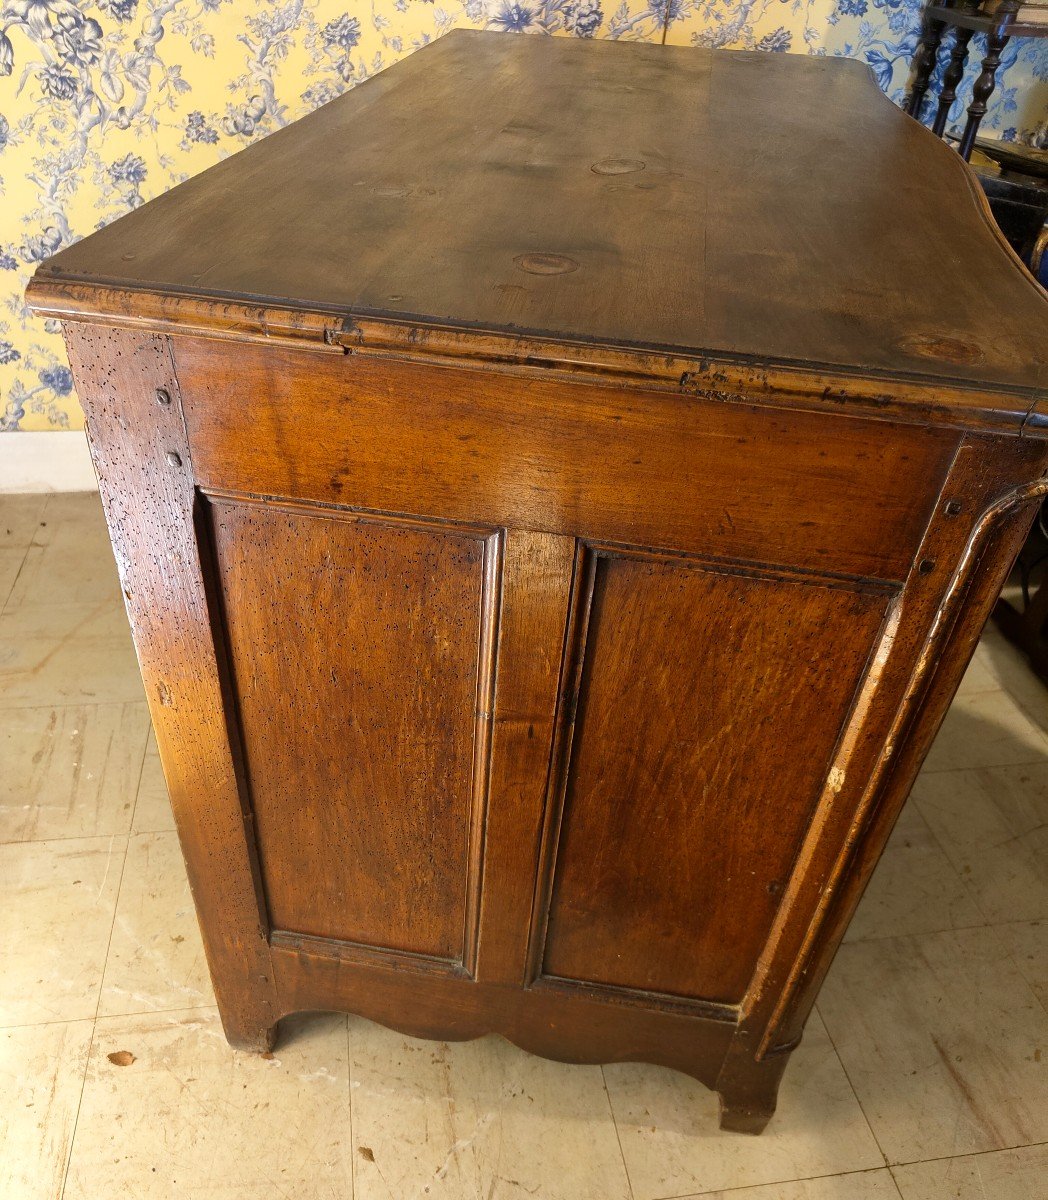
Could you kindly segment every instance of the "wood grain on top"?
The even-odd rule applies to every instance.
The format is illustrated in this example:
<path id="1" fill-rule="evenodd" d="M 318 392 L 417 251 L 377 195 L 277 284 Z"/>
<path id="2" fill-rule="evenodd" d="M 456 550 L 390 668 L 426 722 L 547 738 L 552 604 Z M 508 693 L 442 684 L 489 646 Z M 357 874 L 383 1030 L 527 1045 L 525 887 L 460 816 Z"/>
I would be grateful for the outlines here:
<path id="1" fill-rule="evenodd" d="M 1045 388 L 1048 300 L 1005 249 L 970 173 L 954 153 L 880 96 L 866 67 L 846 60 L 458 32 L 448 36 L 323 108 L 135 211 L 43 264 L 30 294 L 38 310 L 60 312 L 49 299 L 67 281 L 104 285 L 95 312 L 106 313 L 105 288 L 256 301 L 344 316 L 394 316 L 420 323 L 769 363 L 829 365 L 865 375 L 926 376 L 1008 391 Z"/>

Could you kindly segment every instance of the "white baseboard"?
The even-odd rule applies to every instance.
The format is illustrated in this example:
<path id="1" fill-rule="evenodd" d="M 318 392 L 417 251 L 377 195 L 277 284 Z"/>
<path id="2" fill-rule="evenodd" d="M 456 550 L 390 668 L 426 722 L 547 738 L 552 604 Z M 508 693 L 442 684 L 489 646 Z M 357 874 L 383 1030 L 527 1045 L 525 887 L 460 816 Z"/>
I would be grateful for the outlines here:
<path id="1" fill-rule="evenodd" d="M 96 491 L 97 485 L 84 431 L 11 432 L 0 435 L 0 493 L 80 491 Z"/>

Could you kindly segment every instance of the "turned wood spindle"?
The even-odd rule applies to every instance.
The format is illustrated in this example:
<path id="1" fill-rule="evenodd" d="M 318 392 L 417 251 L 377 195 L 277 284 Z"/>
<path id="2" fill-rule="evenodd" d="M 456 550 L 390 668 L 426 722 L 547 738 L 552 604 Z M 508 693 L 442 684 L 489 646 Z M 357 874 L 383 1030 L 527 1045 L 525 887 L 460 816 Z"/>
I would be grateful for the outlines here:
<path id="1" fill-rule="evenodd" d="M 1001 55 L 1009 40 L 1007 33 L 1002 33 L 1000 29 L 987 35 L 987 53 L 981 63 L 982 68 L 973 88 L 973 100 L 968 109 L 968 118 L 959 147 L 960 154 L 967 162 L 970 158 L 979 126 L 988 109 L 988 101 L 995 88 L 996 72 L 1001 60 Z"/>
<path id="2" fill-rule="evenodd" d="M 950 109 L 956 99 L 957 87 L 962 80 L 968 55 L 968 47 L 974 31 L 969 29 L 957 28 L 955 32 L 955 38 L 947 68 L 944 74 L 942 87 L 939 98 L 937 111 L 933 125 L 933 132 L 940 138 L 944 133 Z"/>
<path id="3" fill-rule="evenodd" d="M 926 15 L 916 59 L 914 80 L 904 106 L 906 112 L 918 119 L 930 78 L 935 68 L 941 39 L 945 24 L 942 20 Z"/>

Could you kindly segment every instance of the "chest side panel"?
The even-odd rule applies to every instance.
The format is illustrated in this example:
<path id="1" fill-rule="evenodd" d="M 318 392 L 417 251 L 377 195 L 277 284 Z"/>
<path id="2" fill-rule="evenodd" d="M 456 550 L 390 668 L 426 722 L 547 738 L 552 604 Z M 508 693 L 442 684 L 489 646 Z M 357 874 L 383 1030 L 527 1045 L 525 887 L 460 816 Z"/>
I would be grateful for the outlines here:
<path id="1" fill-rule="evenodd" d="M 887 589 L 712 568 L 700 563 L 588 549 L 581 564 L 584 608 L 569 670 L 578 682 L 574 721 L 568 720 L 551 804 L 556 814 L 549 836 L 551 883 L 540 968 L 542 976 L 728 1003 L 741 1000 L 827 778 L 835 747 L 892 599 Z"/>
<path id="2" fill-rule="evenodd" d="M 855 734 L 853 713 L 959 442 L 953 432 L 527 375 L 175 338 L 173 345 L 197 485 L 207 506 L 273 939 L 399 956 L 398 969 L 438 963 L 482 980 L 720 1006 L 738 1005 L 769 936 L 818 806 L 832 801 L 840 744 Z M 510 552 L 534 541 L 556 561 L 557 621 L 545 621 L 540 644 L 503 643 L 530 591 L 547 591 L 549 571 Z M 533 658 L 542 661 L 548 696 L 512 699 Z M 518 754 L 529 766 L 527 812 L 506 818 L 522 783 L 511 774 Z M 517 563 L 510 600 L 502 576 L 507 554 Z"/>

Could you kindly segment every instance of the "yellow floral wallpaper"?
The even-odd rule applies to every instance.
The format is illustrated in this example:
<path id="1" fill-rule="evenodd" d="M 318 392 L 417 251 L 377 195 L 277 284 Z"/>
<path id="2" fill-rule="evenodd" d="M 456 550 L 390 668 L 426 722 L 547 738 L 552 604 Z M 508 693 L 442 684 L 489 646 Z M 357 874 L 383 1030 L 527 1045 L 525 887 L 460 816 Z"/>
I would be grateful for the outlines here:
<path id="1" fill-rule="evenodd" d="M 57 328 L 29 316 L 22 295 L 36 262 L 243 146 L 304 114 L 456 26 L 581 37 L 619 38 L 777 51 L 850 54 L 868 60 L 886 93 L 900 99 L 920 24 L 918 0 L 0 0 L 0 431 L 78 428 L 82 422 Z M 1007 84 L 994 99 L 987 127 L 1011 137 L 1044 138 L 1046 43 L 1014 43 L 1007 52 Z M 1017 94 L 1035 101 L 1021 107 Z"/>

